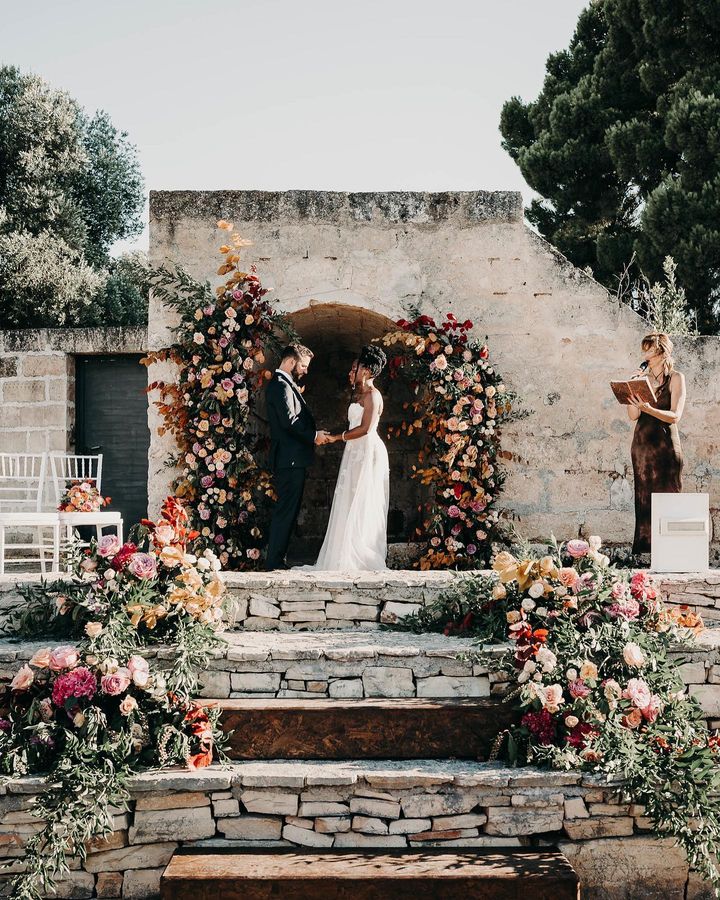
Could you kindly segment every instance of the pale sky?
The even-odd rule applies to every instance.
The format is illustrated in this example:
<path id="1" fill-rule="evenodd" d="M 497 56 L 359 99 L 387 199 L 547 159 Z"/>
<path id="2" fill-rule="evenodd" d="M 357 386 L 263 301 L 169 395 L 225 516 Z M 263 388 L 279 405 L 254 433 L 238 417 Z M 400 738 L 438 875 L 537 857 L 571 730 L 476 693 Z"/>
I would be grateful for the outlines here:
<path id="1" fill-rule="evenodd" d="M 567 46 L 585 0 L 365 0 L 351 4 L 345 0 L 124 0 L 114 3 L 85 0 L 64 0 L 58 3 L 0 0 L 0 62 L 39 74 L 57 88 L 69 91 L 89 112 L 102 107 L 137 146 L 147 189 L 321 189 L 346 191 L 515 189 L 531 195 L 515 164 L 501 148 L 498 126 L 502 102 L 514 95 L 533 100 L 541 88 L 547 54 Z M 147 231 L 138 241 L 122 245 L 147 247 Z"/>

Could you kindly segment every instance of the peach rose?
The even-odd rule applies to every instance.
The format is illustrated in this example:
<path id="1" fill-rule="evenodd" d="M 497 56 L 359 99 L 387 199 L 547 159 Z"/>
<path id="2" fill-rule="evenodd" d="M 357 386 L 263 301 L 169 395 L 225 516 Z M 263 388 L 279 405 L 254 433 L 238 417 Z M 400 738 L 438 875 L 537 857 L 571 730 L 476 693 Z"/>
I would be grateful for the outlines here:
<path id="1" fill-rule="evenodd" d="M 568 588 L 574 588 L 579 580 L 579 576 L 576 570 L 571 567 L 565 567 L 558 570 L 558 578 L 562 585 Z"/>
<path id="2" fill-rule="evenodd" d="M 643 652 L 639 645 L 629 641 L 625 646 L 623 652 L 624 661 L 625 661 L 627 665 L 633 668 L 642 668 L 645 664 L 646 660 Z"/>
<path id="3" fill-rule="evenodd" d="M 34 680 L 34 674 L 31 668 L 26 664 L 17 672 L 10 685 L 11 690 L 20 691 L 25 691 L 31 686 Z"/>
<path id="4" fill-rule="evenodd" d="M 166 567 L 171 568 L 177 567 L 181 565 L 184 559 L 184 552 L 179 546 L 166 546 L 160 552 L 160 560 Z"/>
<path id="5" fill-rule="evenodd" d="M 138 705 L 136 699 L 132 696 L 128 694 L 121 702 L 119 706 L 120 713 L 125 716 L 127 716 L 132 712 L 137 709 Z"/>
<path id="6" fill-rule="evenodd" d="M 36 652 L 29 661 L 29 665 L 39 668 L 49 668 L 51 652 L 50 648 L 44 648 L 37 651 Z"/>
<path id="7" fill-rule="evenodd" d="M 101 623 L 95 621 L 86 623 L 85 628 L 85 632 L 88 637 L 93 638 L 98 636 L 103 632 L 103 627 Z"/>
<path id="8" fill-rule="evenodd" d="M 563 688 L 558 684 L 548 686 L 543 689 L 540 698 L 543 705 L 548 711 L 552 713 L 557 712 L 559 708 L 563 703 Z"/>
<path id="9" fill-rule="evenodd" d="M 636 728 L 641 724 L 643 716 L 640 710 L 634 707 L 628 714 L 623 716 L 620 723 L 625 727 L 632 729 Z"/>
<path id="10" fill-rule="evenodd" d="M 580 678 L 584 680 L 596 680 L 598 676 L 598 670 L 596 665 L 590 661 L 585 660 L 580 669 Z"/>
<path id="11" fill-rule="evenodd" d="M 65 645 L 56 648 L 51 652 L 48 665 L 51 670 L 59 672 L 68 669 L 74 668 L 77 664 L 79 660 L 79 655 L 75 647 Z"/>

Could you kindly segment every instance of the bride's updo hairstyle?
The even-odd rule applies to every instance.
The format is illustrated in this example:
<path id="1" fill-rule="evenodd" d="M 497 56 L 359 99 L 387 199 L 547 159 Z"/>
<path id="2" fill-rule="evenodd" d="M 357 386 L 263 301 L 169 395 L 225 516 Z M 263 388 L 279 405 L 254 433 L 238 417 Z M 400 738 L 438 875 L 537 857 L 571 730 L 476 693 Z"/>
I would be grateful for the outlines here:
<path id="1" fill-rule="evenodd" d="M 672 357 L 673 343 L 666 333 L 658 332 L 652 332 L 644 337 L 641 343 L 641 347 L 643 351 L 647 351 L 652 350 L 663 357 L 663 369 L 665 378 L 669 377 L 674 369 L 674 361 Z"/>
<path id="2" fill-rule="evenodd" d="M 380 347 L 373 345 L 366 345 L 361 349 L 358 359 L 358 365 L 363 367 L 369 371 L 372 378 L 377 377 L 383 370 L 387 362 L 387 358 L 385 353 Z"/>

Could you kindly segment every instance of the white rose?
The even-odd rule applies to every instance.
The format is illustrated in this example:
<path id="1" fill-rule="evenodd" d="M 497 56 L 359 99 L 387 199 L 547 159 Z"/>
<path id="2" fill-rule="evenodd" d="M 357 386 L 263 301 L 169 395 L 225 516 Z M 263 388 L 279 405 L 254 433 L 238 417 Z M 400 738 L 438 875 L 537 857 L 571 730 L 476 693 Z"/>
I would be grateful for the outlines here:
<path id="1" fill-rule="evenodd" d="M 528 597 L 524 598 L 521 604 L 523 610 L 530 611 L 534 609 L 536 605 L 534 600 Z"/>
<path id="2" fill-rule="evenodd" d="M 544 594 L 545 588 L 543 581 L 535 581 L 530 587 L 528 591 L 529 596 L 535 599 L 541 598 Z"/>
<path id="3" fill-rule="evenodd" d="M 602 545 L 602 541 L 600 537 L 596 535 L 591 535 L 588 539 L 588 543 L 591 549 L 595 551 L 598 551 Z"/>
<path id="4" fill-rule="evenodd" d="M 623 652 L 624 659 L 627 665 L 633 668 L 642 668 L 645 664 L 646 660 L 643 652 L 639 645 L 629 641 L 625 646 Z"/>
<path id="5" fill-rule="evenodd" d="M 198 559 L 196 564 L 197 568 L 201 571 L 206 571 L 210 569 L 210 561 L 203 557 Z"/>
<path id="6" fill-rule="evenodd" d="M 573 681 L 577 680 L 578 676 L 578 671 L 574 668 L 569 668 L 566 673 L 567 681 Z"/>
<path id="7" fill-rule="evenodd" d="M 579 719 L 573 715 L 568 715 L 565 720 L 565 725 L 569 728 L 573 728 L 579 724 Z"/>
<path id="8" fill-rule="evenodd" d="M 548 609 L 545 607 L 538 607 L 535 613 L 539 616 L 544 617 L 548 615 Z"/>
<path id="9" fill-rule="evenodd" d="M 557 658 L 555 654 L 546 647 L 541 647 L 536 654 L 537 663 L 542 666 L 544 672 L 549 673 L 553 671 L 557 664 Z"/>
<path id="10" fill-rule="evenodd" d="M 108 582 L 112 581 L 116 577 L 116 573 L 114 569 L 108 567 L 103 574 L 103 578 Z"/>

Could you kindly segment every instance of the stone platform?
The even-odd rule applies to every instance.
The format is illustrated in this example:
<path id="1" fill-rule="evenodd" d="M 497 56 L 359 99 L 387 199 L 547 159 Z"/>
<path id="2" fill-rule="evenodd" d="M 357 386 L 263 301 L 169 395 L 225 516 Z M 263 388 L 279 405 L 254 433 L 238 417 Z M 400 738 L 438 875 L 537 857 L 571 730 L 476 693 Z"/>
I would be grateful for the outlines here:
<path id="1" fill-rule="evenodd" d="M 131 779 L 131 811 L 116 814 L 112 836 L 92 843 L 84 867 L 75 862 L 57 897 L 158 897 L 161 875 L 176 849 L 183 847 L 210 849 L 289 848 L 385 849 L 390 848 L 543 848 L 556 844 L 581 878 L 583 900 L 661 898 L 665 900 L 699 900 L 708 896 L 689 872 L 682 853 L 670 841 L 653 837 L 642 807 L 620 803 L 616 787 L 578 773 L 508 768 L 492 763 L 457 762 L 452 760 L 404 762 L 353 760 L 338 762 L 289 761 L 247 762 L 193 772 L 177 769 L 145 773 Z M 0 827 L 4 836 L 0 853 L 8 862 L 21 856 L 24 839 L 35 827 L 29 804 L 42 783 L 34 777 L 10 782 L 0 795 Z"/>

